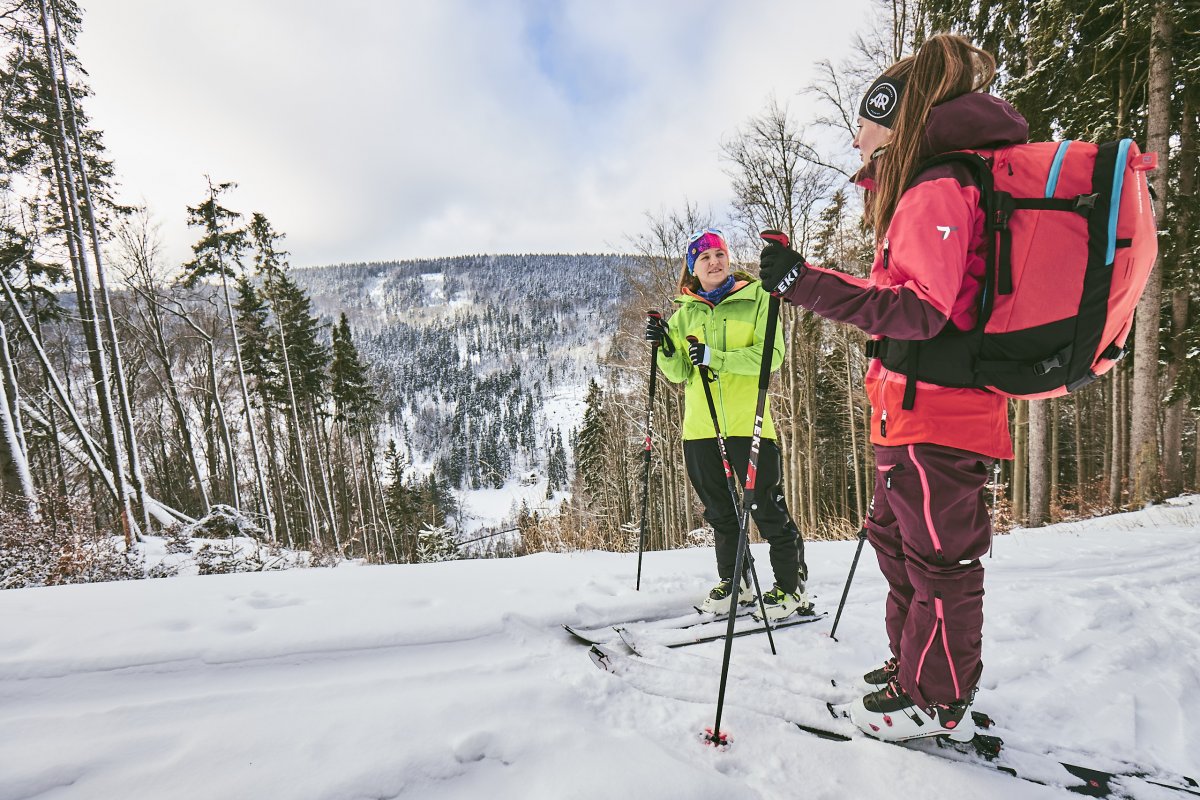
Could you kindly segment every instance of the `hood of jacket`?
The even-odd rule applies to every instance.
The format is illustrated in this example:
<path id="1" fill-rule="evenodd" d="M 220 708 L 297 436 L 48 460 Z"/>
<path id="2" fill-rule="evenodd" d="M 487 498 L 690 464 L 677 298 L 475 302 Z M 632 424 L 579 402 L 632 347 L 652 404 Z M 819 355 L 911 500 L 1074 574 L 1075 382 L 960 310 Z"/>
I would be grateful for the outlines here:
<path id="1" fill-rule="evenodd" d="M 974 92 L 956 97 L 931 108 L 919 152 L 921 160 L 943 153 L 967 149 L 986 149 L 1026 142 L 1028 137 L 1028 124 L 1015 108 L 1003 99 L 989 94 Z M 871 161 L 853 177 L 854 182 L 868 189 L 873 188 L 875 161 Z"/>

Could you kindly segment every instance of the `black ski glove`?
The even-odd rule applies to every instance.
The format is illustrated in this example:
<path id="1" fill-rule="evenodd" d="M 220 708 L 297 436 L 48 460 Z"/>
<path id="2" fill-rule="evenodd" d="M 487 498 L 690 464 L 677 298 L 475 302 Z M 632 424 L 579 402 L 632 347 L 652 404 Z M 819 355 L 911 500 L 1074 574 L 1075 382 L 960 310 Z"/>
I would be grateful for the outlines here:
<path id="1" fill-rule="evenodd" d="M 648 314 L 645 337 L 651 344 L 660 346 L 667 357 L 672 356 L 676 350 L 669 336 L 666 322 L 657 314 Z"/>
<path id="2" fill-rule="evenodd" d="M 711 349 L 705 344 L 696 340 L 689 346 L 689 357 L 693 364 L 698 367 L 703 366 L 708 367 L 711 360 Z"/>
<path id="3" fill-rule="evenodd" d="M 786 292 L 807 269 L 804 257 L 793 249 L 777 242 L 771 242 L 760 253 L 760 278 L 764 287 L 769 293 L 778 296 Z"/>

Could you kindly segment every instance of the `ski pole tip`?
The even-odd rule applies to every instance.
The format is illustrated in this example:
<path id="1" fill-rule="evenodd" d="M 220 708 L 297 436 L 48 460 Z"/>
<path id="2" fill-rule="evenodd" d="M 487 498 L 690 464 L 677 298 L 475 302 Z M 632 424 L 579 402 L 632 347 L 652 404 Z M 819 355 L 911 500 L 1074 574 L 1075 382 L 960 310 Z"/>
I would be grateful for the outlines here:
<path id="1" fill-rule="evenodd" d="M 709 727 L 699 736 L 706 746 L 710 746 L 721 751 L 727 750 L 730 748 L 732 741 L 731 737 L 725 732 L 718 731 L 714 732 L 713 728 Z"/>

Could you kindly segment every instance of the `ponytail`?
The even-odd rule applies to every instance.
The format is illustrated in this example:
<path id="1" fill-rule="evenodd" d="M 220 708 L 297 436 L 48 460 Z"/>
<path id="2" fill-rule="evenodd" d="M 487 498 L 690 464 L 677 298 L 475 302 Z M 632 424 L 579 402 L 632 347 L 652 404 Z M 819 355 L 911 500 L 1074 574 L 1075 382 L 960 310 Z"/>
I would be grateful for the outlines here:
<path id="1" fill-rule="evenodd" d="M 885 70 L 884 75 L 904 79 L 904 87 L 891 136 L 885 151 L 876 158 L 874 189 L 867 194 L 865 205 L 866 222 L 874 229 L 877 244 L 881 243 L 901 196 L 917 170 L 930 109 L 935 105 L 965 94 L 986 89 L 996 77 L 996 62 L 991 54 L 973 45 L 963 37 L 951 34 L 937 34 L 926 40 L 914 56 L 904 58 Z"/>

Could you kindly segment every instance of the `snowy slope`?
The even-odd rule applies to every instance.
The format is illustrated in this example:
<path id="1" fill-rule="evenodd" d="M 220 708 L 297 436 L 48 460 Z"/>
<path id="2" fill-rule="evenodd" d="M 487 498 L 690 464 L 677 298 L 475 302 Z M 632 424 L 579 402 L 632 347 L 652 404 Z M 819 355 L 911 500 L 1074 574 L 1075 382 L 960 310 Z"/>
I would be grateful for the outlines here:
<path id="1" fill-rule="evenodd" d="M 761 637 L 737 639 L 725 723 L 736 743 L 726 754 L 702 747 L 695 735 L 713 719 L 720 644 L 662 653 L 662 663 L 684 669 L 662 698 L 598 670 L 558 626 L 565 621 L 589 625 L 690 605 L 713 580 L 709 550 L 647 554 L 641 593 L 632 590 L 636 556 L 625 554 L 538 555 L 519 559 L 200 577 L 0 592 L 0 800 L 23 798 L 512 798 L 707 798 L 1065 797 L 1065 791 L 1015 782 L 1005 776 L 868 741 L 839 744 L 810 738 L 751 707 L 803 708 L 803 696 L 828 698 L 832 676 L 846 683 L 884 658 L 883 584 L 870 554 L 864 556 L 836 642 L 828 638 L 829 620 L 777 633 L 780 655 L 771 658 Z M 1116 756 L 1192 775 L 1200 774 L 1200 666 L 1200 497 L 1135 513 L 998 537 L 988 568 L 984 679 L 977 705 L 996 717 L 1009 744 L 1107 768 Z M 811 544 L 808 551 L 817 603 L 832 612 L 854 550 L 850 542 Z M 1137 798 L 1176 796 L 1141 784 Z"/>

